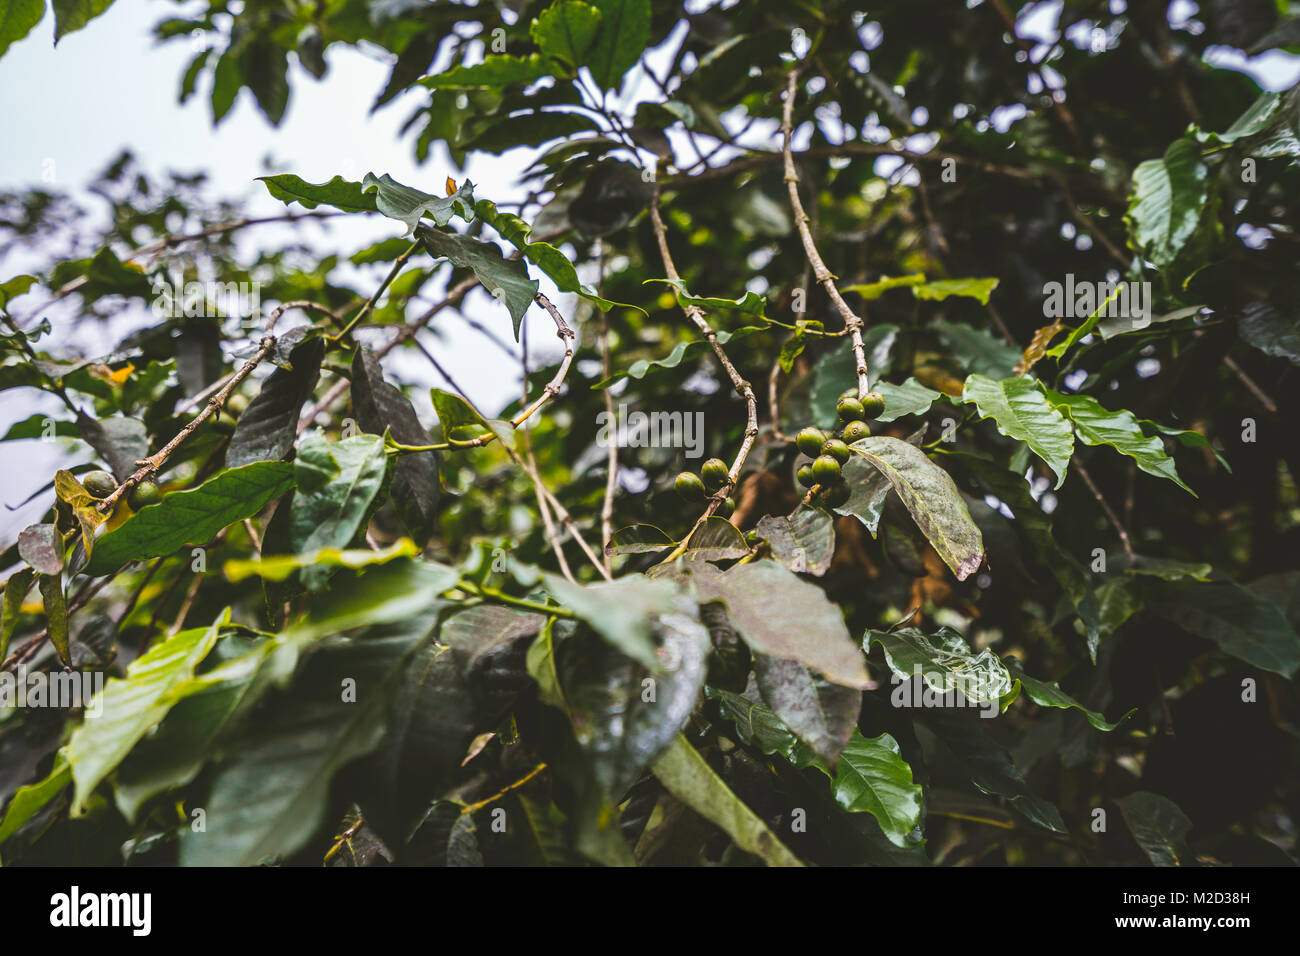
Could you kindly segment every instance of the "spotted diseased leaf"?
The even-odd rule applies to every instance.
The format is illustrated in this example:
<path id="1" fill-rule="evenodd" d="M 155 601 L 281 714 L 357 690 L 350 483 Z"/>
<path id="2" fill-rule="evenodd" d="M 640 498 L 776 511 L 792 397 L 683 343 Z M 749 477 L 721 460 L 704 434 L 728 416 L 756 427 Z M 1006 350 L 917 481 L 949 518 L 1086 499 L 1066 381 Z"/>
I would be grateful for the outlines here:
<path id="1" fill-rule="evenodd" d="M 966 380 L 963 399 L 975 405 L 981 417 L 991 418 L 1002 434 L 1026 443 L 1032 451 L 1045 461 L 1057 476 L 1056 489 L 1063 483 L 1074 445 L 1074 433 L 1069 422 L 1049 400 L 1035 379 L 1028 377 L 1008 378 L 996 381 L 975 373 Z"/>
<path id="2" fill-rule="evenodd" d="M 823 576 L 829 568 L 834 549 L 834 532 L 832 517 L 821 509 L 799 508 L 789 516 L 766 515 L 759 519 L 756 530 L 759 537 L 767 540 L 773 557 L 792 572 Z"/>
<path id="3" fill-rule="evenodd" d="M 294 468 L 290 463 L 266 461 L 225 470 L 194 489 L 170 492 L 157 504 L 139 511 L 97 540 L 92 557 L 81 573 L 96 576 L 114 571 L 128 562 L 170 554 L 185 546 L 205 544 L 223 528 L 256 514 L 268 503 L 293 487 Z"/>
<path id="4" fill-rule="evenodd" d="M 830 769 L 834 770 L 841 754 L 856 728 L 861 704 L 861 691 L 829 682 L 810 671 L 800 661 L 776 659 L 759 654 L 753 659 L 757 685 L 764 700 L 772 710 Z"/>
<path id="5" fill-rule="evenodd" d="M 17 544 L 19 556 L 32 568 L 43 575 L 60 575 L 63 570 L 63 542 L 54 524 L 35 524 L 24 529 L 19 535 Z"/>
<path id="6" fill-rule="evenodd" d="M 984 559 L 984 548 L 981 534 L 951 477 L 913 444 L 886 436 L 873 436 L 854 443 L 849 449 L 886 477 L 924 535 L 959 580 L 964 580 L 978 568 Z"/>
<path id="7" fill-rule="evenodd" d="M 362 429 L 373 434 L 388 433 L 401 444 L 416 446 L 432 444 L 432 438 L 425 429 L 409 399 L 399 390 L 384 379 L 382 368 L 371 353 L 359 348 L 352 362 L 351 394 L 354 411 Z M 412 536 L 419 545 L 425 544 L 437 525 L 439 496 L 438 457 L 434 451 L 402 454 L 394 465 L 392 483 L 392 499 Z"/>
<path id="8" fill-rule="evenodd" d="M 288 356 L 288 367 L 277 367 L 263 383 L 258 395 L 251 401 L 239 417 L 226 454 L 227 467 L 234 468 L 260 461 L 273 461 L 286 459 L 293 449 L 302 408 L 312 395 L 317 383 L 325 350 L 324 338 L 314 336 L 293 347 Z"/>
<path id="9" fill-rule="evenodd" d="M 829 601 L 821 588 L 804 580 L 773 560 L 760 560 L 721 572 L 706 562 L 684 562 L 681 567 L 701 605 L 717 601 L 726 605 L 729 619 L 753 651 L 783 660 L 797 660 L 836 684 L 861 690 L 872 686 L 861 653 L 849 635 L 840 609 Z"/>

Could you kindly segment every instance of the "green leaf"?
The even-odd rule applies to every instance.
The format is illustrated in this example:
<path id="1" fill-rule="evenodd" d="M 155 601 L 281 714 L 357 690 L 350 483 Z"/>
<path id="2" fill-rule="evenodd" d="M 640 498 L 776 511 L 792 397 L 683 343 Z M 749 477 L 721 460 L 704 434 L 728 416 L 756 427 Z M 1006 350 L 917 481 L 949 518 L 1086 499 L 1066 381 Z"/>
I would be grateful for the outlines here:
<path id="1" fill-rule="evenodd" d="M 759 537 L 767 540 L 773 557 L 791 571 L 819 576 L 824 575 L 829 568 L 834 549 L 834 531 L 831 515 L 820 509 L 801 507 L 789 516 L 765 515 L 758 520 L 756 530 Z"/>
<path id="2" fill-rule="evenodd" d="M 55 44 L 64 36 L 81 29 L 108 9 L 114 0 L 52 0 L 55 19 Z"/>
<path id="3" fill-rule="evenodd" d="M 0 309 L 5 309 L 11 300 L 29 292 L 31 287 L 39 281 L 37 277 L 29 274 L 22 274 L 0 283 Z M 10 18 L 21 12 L 22 0 L 18 0 L 6 10 L 5 17 Z M 6 28 L 6 20 L 0 20 L 0 43 L 3 43 L 4 32 Z M 42 325 L 45 333 L 49 333 L 49 324 L 46 320 Z M 29 339 L 35 337 L 35 333 L 18 333 Z M 0 56 L 4 55 L 4 47 L 0 45 Z M 5 337 L 9 337 L 16 333 L 5 333 Z M 38 331 L 42 330 L 42 326 L 38 326 Z"/>
<path id="4" fill-rule="evenodd" d="M 183 547 L 204 544 L 223 528 L 256 514 L 269 502 L 293 487 L 294 466 L 285 462 L 257 462 L 223 471 L 195 489 L 171 492 L 155 505 L 137 512 L 115 529 L 104 534 L 96 541 L 92 557 L 82 572 L 93 577 L 115 571 L 127 562 L 168 555 Z"/>
<path id="5" fill-rule="evenodd" d="M 351 392 L 353 409 L 361 428 L 369 433 L 382 435 L 387 433 L 403 444 L 416 446 L 431 444 L 432 438 L 422 424 L 410 400 L 400 391 L 384 379 L 382 368 L 372 354 L 359 347 L 352 363 Z M 392 483 L 392 499 L 408 530 L 419 545 L 425 544 L 437 526 L 440 491 L 437 454 L 433 451 L 400 455 L 394 465 Z"/>
<path id="6" fill-rule="evenodd" d="M 680 571 L 689 577 L 698 603 L 723 602 L 736 630 L 755 652 L 779 659 L 800 661 L 832 682 L 860 690 L 871 686 L 861 653 L 849 635 L 840 608 L 830 602 L 821 588 L 804 580 L 774 561 L 760 560 L 721 572 L 706 562 L 681 562 Z"/>
<path id="7" fill-rule="evenodd" d="M 471 269 L 484 288 L 507 308 L 513 323 L 515 337 L 518 342 L 523 317 L 536 296 L 539 286 L 538 282 L 529 278 L 527 270 L 522 261 L 506 259 L 495 244 L 477 240 L 465 235 L 423 228 L 419 234 L 427 251 L 435 258 L 447 258 L 457 266 Z"/>
<path id="8" fill-rule="evenodd" d="M 968 371 L 979 375 L 1000 378 L 1010 375 L 1022 356 L 1020 350 L 987 332 L 963 323 L 949 323 L 938 319 L 933 326 L 942 340 L 950 347 L 957 362 Z"/>
<path id="9" fill-rule="evenodd" d="M 354 569 L 387 563 L 398 558 L 418 556 L 420 550 L 410 538 L 402 538 L 387 547 L 377 550 L 365 548 L 344 550 L 328 548 L 296 555 L 264 555 L 252 560 L 234 559 L 224 562 L 223 573 L 230 582 L 236 583 L 254 576 L 273 581 L 284 581 L 298 570 L 316 565 Z"/>
<path id="10" fill-rule="evenodd" d="M 590 758 L 593 773 L 606 794 L 617 802 L 650 762 L 669 746 L 693 711 L 705 677 L 709 640 L 708 631 L 694 618 L 683 613 L 658 617 L 654 628 L 661 641 L 663 660 L 652 675 L 610 645 L 587 632 L 579 632 L 558 646 L 555 657 L 560 685 L 577 741 Z"/>
<path id="11" fill-rule="evenodd" d="M 963 580 L 976 570 L 985 558 L 982 536 L 956 486 L 949 475 L 912 444 L 886 436 L 872 436 L 852 444 L 849 450 L 863 458 L 886 477 L 929 542 L 959 580 Z"/>
<path id="12" fill-rule="evenodd" d="M 582 63 L 598 32 L 602 18 L 601 10 L 581 0 L 561 0 L 541 12 L 530 26 L 530 36 L 545 56 L 555 57 L 574 67 Z"/>
<path id="13" fill-rule="evenodd" d="M 637 524 L 620 529 L 614 532 L 606 549 L 609 554 L 635 554 L 654 553 L 674 548 L 678 542 L 669 537 L 664 531 L 656 526 L 647 524 Z"/>
<path id="14" fill-rule="evenodd" d="M 82 438 L 89 443 L 106 463 L 119 482 L 137 470 L 136 462 L 148 454 L 148 436 L 144 423 L 138 419 L 119 416 L 111 416 L 96 421 L 78 408 L 77 429 Z"/>
<path id="15" fill-rule="evenodd" d="M 314 209 L 321 205 L 328 205 L 346 212 L 377 212 L 376 197 L 363 189 L 362 184 L 348 181 L 339 176 L 334 177 L 326 183 L 318 184 L 309 183 L 292 174 L 281 174 L 259 178 L 266 186 L 272 197 L 290 205 L 295 201 L 309 209 Z"/>
<path id="16" fill-rule="evenodd" d="M 679 304 L 696 306 L 705 309 L 722 309 L 740 312 L 762 318 L 766 304 L 766 298 L 747 290 L 742 298 L 734 300 L 722 298 L 694 296 L 687 290 L 683 281 L 679 279 L 648 279 L 642 284 L 663 283 L 673 287 Z"/>
<path id="17" fill-rule="evenodd" d="M 1257 667 L 1290 678 L 1300 669 L 1300 640 L 1277 605 L 1232 582 L 1158 583 L 1150 585 L 1148 607 L 1191 633 L 1214 642 L 1226 653 Z"/>
<path id="18" fill-rule="evenodd" d="M 916 627 L 907 627 L 894 632 L 868 631 L 864 644 L 866 651 L 876 644 L 881 646 L 890 669 L 901 682 L 919 675 L 930 688 L 942 695 L 958 689 L 967 702 L 989 703 L 1001 700 L 1013 692 L 1013 679 L 1007 667 L 988 647 L 977 654 L 973 653 L 961 634 L 946 625 L 929 637 Z"/>
<path id="19" fill-rule="evenodd" d="M 274 461 L 288 458 L 293 449 L 303 405 L 311 398 L 317 384 L 325 349 L 324 338 L 314 335 L 294 347 L 289 354 L 289 368 L 277 367 L 264 381 L 257 395 L 240 415 L 226 453 L 226 466 L 233 468 L 259 461 Z"/>
<path id="20" fill-rule="evenodd" d="M 1115 722 L 1107 722 L 1102 714 L 1088 709 L 1062 690 L 1057 682 L 1044 682 L 1026 675 L 1015 657 L 1007 657 L 1006 662 L 1010 671 L 1021 683 L 1023 692 L 1035 703 L 1041 706 L 1063 709 L 1074 709 L 1080 711 L 1095 729 L 1105 732 L 1111 732 L 1136 712 L 1136 707 L 1121 715 Z"/>
<path id="21" fill-rule="evenodd" d="M 43 17 L 45 10 L 45 0 L 10 0 L 0 12 L 0 56 L 1 58 L 12 44 L 25 38 Z M 4 305 L 4 301 L 0 301 L 0 306 Z"/>
<path id="22" fill-rule="evenodd" d="M 20 615 L 22 603 L 35 577 L 35 571 L 30 568 L 23 568 L 13 572 L 5 583 L 3 593 L 3 605 L 0 614 L 0 662 L 6 658 L 10 641 Z"/>
<path id="23" fill-rule="evenodd" d="M 304 438 L 294 463 L 295 478 L 298 490 L 291 502 L 289 533 L 290 545 L 299 554 L 328 548 L 343 549 L 364 532 L 372 504 L 385 482 L 389 461 L 383 440 L 380 436 L 360 435 L 330 443 L 319 430 Z M 301 576 L 309 590 L 317 590 L 325 585 L 330 574 L 326 567 L 307 568 Z"/>
<path id="24" fill-rule="evenodd" d="M 635 575 L 587 585 L 574 584 L 555 574 L 546 573 L 542 575 L 547 590 L 561 604 L 583 619 L 610 644 L 654 673 L 661 673 L 664 667 L 656 651 L 654 617 L 680 614 L 678 590 L 672 582 Z"/>
<path id="25" fill-rule="evenodd" d="M 0 823 L 0 845 L 4 842 L 53 799 L 71 782 L 71 769 L 62 749 L 56 755 L 54 764 L 49 774 L 39 782 L 21 787 L 15 793 Z"/>
<path id="26" fill-rule="evenodd" d="M 921 286 L 926 280 L 925 275 L 920 273 L 895 277 L 885 277 L 875 282 L 865 284 L 849 285 L 841 288 L 841 292 L 853 292 L 861 296 L 866 301 L 873 301 L 879 298 L 885 292 L 896 288 Z"/>
<path id="27" fill-rule="evenodd" d="M 215 646 L 221 630 L 230 621 L 228 608 L 210 627 L 182 631 L 153 647 L 128 667 L 125 679 L 110 678 L 103 690 L 88 706 L 87 718 L 72 735 L 66 749 L 75 785 L 72 814 L 79 817 L 84 811 L 87 799 L 103 779 L 111 773 L 141 739 L 161 723 L 178 699 L 173 693 L 178 686 L 194 676 L 195 669 Z"/>
<path id="28" fill-rule="evenodd" d="M 700 527 L 693 532 L 686 543 L 690 557 L 713 561 L 741 558 L 749 553 L 749 548 L 739 530 L 726 519 L 713 514 Z"/>
<path id="29" fill-rule="evenodd" d="M 802 866 L 801 862 L 781 843 L 777 837 L 727 786 L 682 734 L 678 734 L 653 764 L 653 773 L 669 792 L 729 835 L 739 848 L 762 859 L 770 866 Z"/>
<path id="30" fill-rule="evenodd" d="M 129 820 L 134 821 L 144 803 L 157 794 L 192 783 L 211 757 L 214 746 L 223 731 L 234 722 L 237 716 L 259 699 L 258 690 L 265 684 L 258 681 L 259 672 L 272 647 L 269 641 L 202 674 L 177 683 L 168 693 L 162 702 L 174 704 L 159 726 L 136 745 L 117 768 L 114 784 L 114 798 L 119 811 Z"/>
<path id="31" fill-rule="evenodd" d="M 811 672 L 798 660 L 783 660 L 759 654 L 754 656 L 754 669 L 757 686 L 764 700 L 787 727 L 817 755 L 832 770 L 856 729 L 862 698 L 860 691 L 829 682 Z"/>
<path id="32" fill-rule="evenodd" d="M 1063 484 L 1074 445 L 1073 429 L 1063 415 L 1051 404 L 1035 379 L 1025 376 L 995 381 L 974 373 L 966 380 L 963 396 L 965 401 L 974 403 L 982 418 L 992 418 L 1002 434 L 1026 443 L 1032 451 L 1045 461 L 1057 476 L 1056 489 Z"/>
<path id="33" fill-rule="evenodd" d="M 1194 825 L 1173 801 L 1159 794 L 1142 791 L 1137 791 L 1116 801 L 1133 838 L 1155 867 L 1194 865 L 1195 861 L 1186 843 L 1186 837 Z"/>
<path id="34" fill-rule="evenodd" d="M 352 640 L 324 645 L 312 654 L 295 680 L 292 694 L 277 694 L 240 737 L 229 742 L 226 759 L 215 768 L 209 794 L 200 802 L 206 813 L 206 831 L 183 830 L 180 859 L 187 866 L 248 866 L 289 855 L 307 842 L 324 822 L 333 775 L 352 761 L 372 751 L 383 738 L 393 685 L 422 636 L 406 632 L 391 636 Z M 355 687 L 355 699 L 340 690 L 347 686 Z"/>
<path id="35" fill-rule="evenodd" d="M 530 83 L 540 78 L 552 75 L 553 69 L 544 56 L 537 54 L 519 57 L 496 53 L 487 55 L 481 63 L 471 66 L 458 65 L 440 74 L 427 76 L 418 81 L 422 85 L 434 89 L 498 88 L 519 83 Z"/>
<path id="36" fill-rule="evenodd" d="M 1294 365 L 1300 365 L 1300 313 L 1290 308 L 1284 309 L 1267 300 L 1248 303 L 1243 309 L 1237 327 L 1238 335 L 1250 345 L 1268 355 L 1285 359 Z"/>
<path id="37" fill-rule="evenodd" d="M 914 377 L 910 377 L 901 385 L 895 385 L 885 382 L 878 382 L 872 387 L 885 398 L 885 410 L 875 417 L 878 421 L 891 422 L 908 415 L 920 415 L 926 413 L 935 401 L 946 399 L 945 395 L 921 385 Z"/>
<path id="38" fill-rule="evenodd" d="M 789 729 L 774 712 L 739 694 L 710 686 L 705 688 L 705 696 L 719 702 L 722 714 L 734 723 L 743 742 L 759 748 L 764 754 L 778 754 L 798 769 L 813 767 L 833 779 L 832 773 L 826 769 L 820 758 Z"/>
<path id="39" fill-rule="evenodd" d="M 37 580 L 38 588 L 42 596 L 47 622 L 47 629 L 50 642 L 55 648 L 62 663 L 66 666 L 72 665 L 69 644 L 68 607 L 61 574 L 39 574 Z"/>
<path id="40" fill-rule="evenodd" d="M 411 622 L 399 622 L 398 627 L 429 634 L 432 639 L 422 640 L 400 673 L 390 695 L 391 714 L 383 741 L 348 777 L 359 781 L 358 799 L 368 823 L 387 841 L 403 843 L 436 797 L 455 777 L 475 736 L 498 725 L 513 704 L 516 693 L 526 685 L 525 648 L 546 622 L 544 615 L 484 604 L 452 613 L 434 630 L 441 607 L 435 607 Z"/>
<path id="41" fill-rule="evenodd" d="M 650 42 L 651 8 L 650 0 L 593 0 L 593 5 L 601 12 L 601 25 L 594 44 L 587 52 L 582 64 L 588 67 L 599 86 L 606 90 L 617 90 L 624 75 L 637 61 Z"/>
<path id="42" fill-rule="evenodd" d="M 600 297 L 591 287 L 580 282 L 575 266 L 564 254 L 549 243 L 529 241 L 533 228 L 516 215 L 500 212 L 494 204 L 487 200 L 479 200 L 474 204 L 478 217 L 489 224 L 503 237 L 523 253 L 524 257 L 537 266 L 552 280 L 560 291 L 574 293 L 591 302 L 603 311 L 617 307 L 630 308 L 646 314 L 640 307 L 616 302 Z M 582 5 L 579 0 L 564 0 L 564 2 Z"/>
<path id="43" fill-rule="evenodd" d="M 1107 445 L 1132 458 L 1139 468 L 1149 474 L 1170 480 L 1184 490 L 1196 497 L 1177 475 L 1175 463 L 1165 452 L 1163 442 L 1158 438 L 1146 436 L 1135 416 L 1128 410 L 1111 411 L 1105 408 L 1093 397 L 1082 394 L 1062 394 L 1049 389 L 1043 389 L 1051 404 L 1070 418 L 1080 439 L 1091 446 Z"/>
<path id="44" fill-rule="evenodd" d="M 867 812 L 876 818 L 887 838 L 898 847 L 908 846 L 908 837 L 920 821 L 922 788 L 913 782 L 912 769 L 901 757 L 898 743 L 887 733 L 874 738 L 865 738 L 854 728 L 851 739 L 841 756 L 834 786 L 835 800 L 842 808 L 850 812 Z"/>
<path id="45" fill-rule="evenodd" d="M 439 227 L 446 226 L 455 215 L 469 222 L 475 217 L 474 207 L 473 184 L 467 179 L 451 196 L 435 196 L 398 183 L 388 173 L 378 178 L 372 173 L 367 173 L 361 185 L 362 191 L 368 194 L 374 191 L 376 209 L 385 216 L 406 223 L 408 235 L 413 235 L 422 217 L 429 217 Z"/>
<path id="46" fill-rule="evenodd" d="M 1208 169 L 1195 142 L 1186 137 L 1172 142 L 1161 159 L 1144 161 L 1133 171 L 1133 189 L 1126 218 L 1130 247 L 1163 273 L 1173 264 L 1196 231 L 1209 196 Z"/>
<path id="47" fill-rule="evenodd" d="M 965 278 L 955 279 L 934 280 L 918 285 L 913 285 L 912 290 L 916 298 L 924 300 L 936 300 L 941 301 L 952 296 L 975 298 L 983 305 L 987 305 L 992 291 L 998 286 L 999 278 Z"/>
<path id="48" fill-rule="evenodd" d="M 697 339 L 678 343 L 665 358 L 656 360 L 639 359 L 631 363 L 626 369 L 615 372 L 608 377 L 592 385 L 592 389 L 603 389 L 625 378 L 642 379 L 657 371 L 676 368 L 685 360 L 698 358 L 702 354 L 712 350 L 706 341 Z M 734 330 L 723 330 L 716 333 L 719 344 L 724 345 L 730 341 L 740 339 L 766 329 L 755 326 L 745 326 Z"/>
<path id="49" fill-rule="evenodd" d="M 405 621 L 441 605 L 439 595 L 455 586 L 460 579 L 460 571 L 428 560 L 398 560 L 371 568 L 346 589 L 330 589 L 316 596 L 307 620 L 295 624 L 280 635 L 284 643 L 295 646 L 310 643 L 324 637 L 361 627 L 386 625 Z"/>

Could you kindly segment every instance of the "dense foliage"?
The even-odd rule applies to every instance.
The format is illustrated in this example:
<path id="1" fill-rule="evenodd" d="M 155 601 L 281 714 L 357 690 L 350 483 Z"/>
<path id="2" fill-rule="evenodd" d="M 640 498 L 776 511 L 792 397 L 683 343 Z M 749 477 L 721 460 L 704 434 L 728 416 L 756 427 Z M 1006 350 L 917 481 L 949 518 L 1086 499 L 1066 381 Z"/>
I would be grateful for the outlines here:
<path id="1" fill-rule="evenodd" d="M 1300 406 L 1296 269 L 1299 103 L 1203 56 L 1212 46 L 1284 51 L 1300 34 L 1284 3 L 1214 1 L 1176 17 L 1163 4 L 1065 0 L 1047 41 L 1030 37 L 1010 0 L 687 4 L 642 0 L 501 0 L 473 5 L 415 0 L 211 0 L 157 24 L 162 41 L 202 42 L 179 84 L 186 110 L 206 93 L 217 124 L 245 89 L 273 125 L 291 102 L 291 63 L 323 77 L 329 48 L 384 50 L 393 70 L 375 105 L 420 103 L 404 128 L 427 179 L 265 177 L 295 229 L 324 216 L 387 217 L 392 237 L 364 249 L 244 244 L 265 221 L 208 197 L 202 177 L 160 179 L 125 155 L 95 185 L 113 220 L 96 234 L 73 198 L 47 188 L 0 194 L 0 250 L 39 249 L 47 268 L 0 278 L 0 388 L 49 392 L 62 410 L 17 421 L 4 436 L 8 498 L 38 489 L 50 510 L 6 551 L 0 674 L 106 674 L 103 692 L 78 706 L 0 708 L 0 855 L 5 863 L 664 864 L 1278 863 L 1297 853 L 1300 448 L 1285 409 Z M 456 384 L 472 377 L 436 332 L 465 320 L 520 367 L 520 399 L 503 409 L 475 407 Z M 526 202 L 501 206 L 444 161 L 525 147 Z M 81 354 L 75 330 L 125 313 L 141 321 L 108 355 Z M 22 440 L 64 441 L 73 464 L 51 476 L 23 475 Z M 0 19 L 0 53 L 42 20 L 42 0 L 9 0 Z M 53 4 L 59 35 L 82 27 L 109 3 Z M 529 309 L 554 321 L 556 341 L 517 345 Z M 438 367 L 430 407 L 395 368 Z M 259 283 L 261 311 L 239 313 L 238 283 Z M 172 288 L 176 272 L 231 285 Z M 46 320 L 72 301 L 72 323 Z"/>

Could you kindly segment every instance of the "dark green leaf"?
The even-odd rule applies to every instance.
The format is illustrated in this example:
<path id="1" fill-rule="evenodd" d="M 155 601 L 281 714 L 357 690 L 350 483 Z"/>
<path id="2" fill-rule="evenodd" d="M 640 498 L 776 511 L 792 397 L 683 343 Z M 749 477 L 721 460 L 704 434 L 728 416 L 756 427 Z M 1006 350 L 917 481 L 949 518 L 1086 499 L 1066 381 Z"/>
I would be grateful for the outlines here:
<path id="1" fill-rule="evenodd" d="M 325 349 L 324 339 L 315 335 L 294 347 L 289 355 L 290 368 L 278 367 L 265 379 L 258 394 L 239 417 L 226 454 L 227 466 L 233 468 L 259 461 L 272 461 L 286 459 L 293 449 L 303 405 L 311 398 L 317 383 Z"/>

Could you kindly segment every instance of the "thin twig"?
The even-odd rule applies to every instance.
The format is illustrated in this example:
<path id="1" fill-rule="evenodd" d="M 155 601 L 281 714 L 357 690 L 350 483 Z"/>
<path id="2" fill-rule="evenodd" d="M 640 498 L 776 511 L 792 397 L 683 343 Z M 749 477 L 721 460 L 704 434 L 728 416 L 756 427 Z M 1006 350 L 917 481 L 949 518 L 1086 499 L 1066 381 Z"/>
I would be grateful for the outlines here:
<path id="1" fill-rule="evenodd" d="M 1091 491 L 1119 536 L 1129 564 L 1130 569 L 1135 563 L 1135 558 L 1129 535 L 1122 522 L 1106 500 L 1090 474 L 1082 462 L 1076 459 L 1073 464 Z"/>
<path id="2" fill-rule="evenodd" d="M 614 499 L 618 484 L 618 440 L 610 440 L 607 452 L 607 476 L 601 511 L 602 551 L 603 560 L 607 571 L 612 571 L 612 555 L 609 550 L 613 533 L 612 523 Z M 602 380 L 607 380 L 611 374 L 611 362 L 608 321 L 605 311 L 596 306 L 595 311 L 599 320 L 598 338 L 601 351 Z M 606 415 L 612 426 L 615 419 L 614 398 L 609 388 L 602 389 Z M 599 272 L 598 295 L 602 290 L 605 268 L 605 252 L 603 242 L 599 247 Z"/>
<path id="3" fill-rule="evenodd" d="M 791 148 L 793 129 L 793 106 L 797 90 L 798 70 L 792 70 L 787 76 L 781 128 L 784 176 L 797 229 L 817 282 L 823 286 L 850 334 L 856 363 L 859 398 L 866 396 L 870 390 L 865 348 L 862 332 L 864 324 L 862 319 L 852 311 L 839 293 L 832 274 L 823 261 L 816 247 L 798 191 L 799 182 Z"/>

